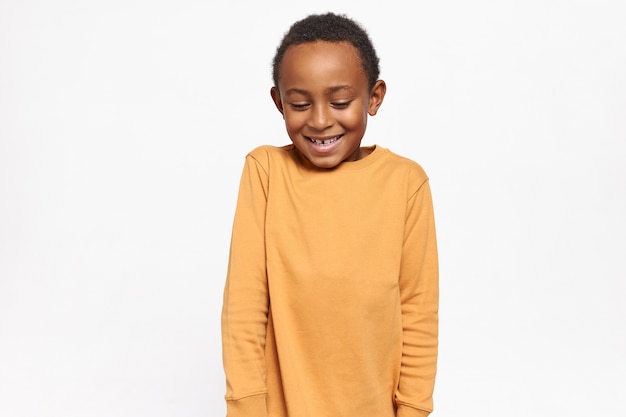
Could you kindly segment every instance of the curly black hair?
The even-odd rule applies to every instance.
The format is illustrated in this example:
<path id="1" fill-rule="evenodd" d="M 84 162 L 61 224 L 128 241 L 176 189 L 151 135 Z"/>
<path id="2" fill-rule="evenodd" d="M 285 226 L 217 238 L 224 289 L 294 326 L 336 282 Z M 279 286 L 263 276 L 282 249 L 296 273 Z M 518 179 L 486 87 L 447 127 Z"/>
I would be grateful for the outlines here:
<path id="1" fill-rule="evenodd" d="M 379 60 L 372 42 L 364 28 L 358 23 L 344 15 L 338 15 L 330 12 L 323 14 L 313 14 L 293 24 L 283 38 L 276 51 L 273 61 L 273 85 L 278 86 L 280 67 L 284 56 L 289 46 L 318 41 L 341 42 L 348 42 L 355 47 L 361 59 L 363 69 L 368 78 L 369 88 L 372 88 L 378 79 L 380 73 Z"/>

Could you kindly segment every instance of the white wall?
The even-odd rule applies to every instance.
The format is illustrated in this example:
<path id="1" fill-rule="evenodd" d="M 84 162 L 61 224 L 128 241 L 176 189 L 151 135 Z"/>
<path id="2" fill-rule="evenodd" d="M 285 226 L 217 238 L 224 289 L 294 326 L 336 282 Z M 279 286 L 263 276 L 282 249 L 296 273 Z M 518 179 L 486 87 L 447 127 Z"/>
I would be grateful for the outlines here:
<path id="1" fill-rule="evenodd" d="M 162 416 L 221 416 L 224 411 L 219 326 L 221 299 L 236 191 L 245 152 L 260 144 L 287 144 L 281 119 L 269 99 L 270 63 L 276 45 L 291 23 L 311 12 L 346 12 L 367 26 L 380 55 L 389 92 L 380 114 L 373 118 L 364 144 L 379 144 L 420 162 L 431 176 L 437 214 L 441 261 L 441 350 L 435 416 L 626 416 L 626 309 L 624 305 L 626 270 L 626 4 L 620 1 L 571 1 L 309 2 L 313 7 L 290 2 L 147 1 L 10 0 L 0 3 L 0 415 L 9 417 Z"/>

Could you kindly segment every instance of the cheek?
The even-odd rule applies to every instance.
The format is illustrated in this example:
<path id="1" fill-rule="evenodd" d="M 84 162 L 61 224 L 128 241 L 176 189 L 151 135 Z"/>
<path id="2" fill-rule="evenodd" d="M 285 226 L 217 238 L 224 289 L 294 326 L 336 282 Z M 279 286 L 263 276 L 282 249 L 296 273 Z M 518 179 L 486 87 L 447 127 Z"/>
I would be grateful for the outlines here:
<path id="1" fill-rule="evenodd" d="M 286 112 L 284 115 L 284 119 L 287 130 L 291 132 L 292 131 L 299 130 L 304 123 L 302 115 L 298 113 Z"/>
<path id="2" fill-rule="evenodd" d="M 293 122 L 293 120 L 288 121 L 287 119 L 285 124 L 287 133 L 290 137 L 293 137 L 297 135 L 300 130 L 300 127 Z"/>
<path id="3" fill-rule="evenodd" d="M 366 121 L 367 113 L 359 110 L 358 110 L 347 113 L 344 114 L 341 120 L 345 127 L 355 130 L 362 129 Z"/>

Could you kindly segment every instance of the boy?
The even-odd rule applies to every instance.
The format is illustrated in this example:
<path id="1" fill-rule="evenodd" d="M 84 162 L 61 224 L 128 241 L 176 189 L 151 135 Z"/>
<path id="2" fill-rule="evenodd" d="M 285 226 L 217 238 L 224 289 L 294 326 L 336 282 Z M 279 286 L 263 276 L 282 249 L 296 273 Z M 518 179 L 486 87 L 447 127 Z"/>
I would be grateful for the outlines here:
<path id="1" fill-rule="evenodd" d="M 384 98 L 387 86 L 379 77 L 378 57 L 366 32 L 349 18 L 329 13 L 310 16 L 292 25 L 274 56 L 272 98 L 283 118 L 292 144 L 283 147 L 261 146 L 247 155 L 240 186 L 234 222 L 222 317 L 223 357 L 227 383 L 227 417 L 425 417 L 432 411 L 432 395 L 436 371 L 438 326 L 438 271 L 434 221 L 428 178 L 419 165 L 378 146 L 360 147 L 368 117 L 376 114 Z"/>

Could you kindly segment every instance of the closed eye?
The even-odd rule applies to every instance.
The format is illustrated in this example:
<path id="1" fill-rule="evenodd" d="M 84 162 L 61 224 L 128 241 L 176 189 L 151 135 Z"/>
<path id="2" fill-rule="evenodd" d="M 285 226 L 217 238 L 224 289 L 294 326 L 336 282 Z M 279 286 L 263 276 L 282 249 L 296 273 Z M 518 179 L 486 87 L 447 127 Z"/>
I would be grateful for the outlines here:
<path id="1" fill-rule="evenodd" d="M 337 102 L 331 103 L 334 108 L 341 109 L 347 108 L 351 103 L 351 101 L 346 101 L 348 102 Z"/>
<path id="2" fill-rule="evenodd" d="M 290 103 L 290 107 L 295 110 L 304 110 L 308 108 L 310 104 L 308 103 Z"/>

